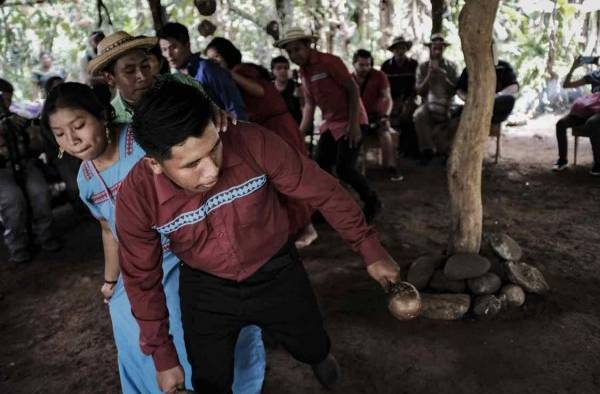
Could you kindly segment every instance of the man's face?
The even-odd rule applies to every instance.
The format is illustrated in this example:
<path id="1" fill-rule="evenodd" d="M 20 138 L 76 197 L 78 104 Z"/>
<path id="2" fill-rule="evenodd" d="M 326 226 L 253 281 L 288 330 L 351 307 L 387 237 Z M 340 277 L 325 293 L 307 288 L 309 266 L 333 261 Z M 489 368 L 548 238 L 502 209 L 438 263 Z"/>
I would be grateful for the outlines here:
<path id="1" fill-rule="evenodd" d="M 13 92 L 1 92 L 2 94 L 2 99 L 7 109 L 9 108 L 12 102 L 12 100 Z"/>
<path id="2" fill-rule="evenodd" d="M 288 54 L 291 61 L 300 66 L 305 65 L 308 61 L 310 53 L 310 48 L 308 44 L 303 41 L 299 40 L 297 41 L 293 41 L 285 45 L 284 48 Z"/>
<path id="3" fill-rule="evenodd" d="M 210 121 L 201 138 L 195 137 L 189 137 L 182 143 L 171 148 L 171 157 L 161 162 L 151 158 L 147 158 L 152 169 L 157 174 L 164 174 L 174 183 L 185 190 L 195 193 L 199 193 L 208 191 L 216 185 L 219 179 L 219 174 L 222 163 L 223 149 L 221 139 L 217 130 L 213 123 Z"/>
<path id="4" fill-rule="evenodd" d="M 400 59 L 404 57 L 408 49 L 408 48 L 406 45 L 402 44 L 398 44 L 392 48 L 392 51 L 395 58 Z"/>
<path id="5" fill-rule="evenodd" d="M 366 77 L 369 72 L 372 68 L 371 59 L 369 58 L 358 57 L 356 62 L 353 65 L 357 76 L 362 78 Z"/>
<path id="6" fill-rule="evenodd" d="M 273 66 L 272 72 L 275 77 L 276 80 L 280 82 L 286 82 L 289 78 L 289 73 L 290 67 L 288 63 L 275 63 Z"/>
<path id="7" fill-rule="evenodd" d="M 159 43 L 163 57 L 168 61 L 171 68 L 175 68 L 179 69 L 184 67 L 189 58 L 191 54 L 190 42 L 184 44 L 174 39 L 166 39 L 160 38 Z"/>
<path id="8" fill-rule="evenodd" d="M 441 60 L 443 56 L 443 53 L 446 47 L 442 44 L 437 44 L 435 43 L 431 45 L 430 50 L 430 58 L 432 59 L 436 59 Z"/>
<path id="9" fill-rule="evenodd" d="M 46 54 L 45 54 L 41 56 L 40 61 L 43 67 L 50 68 L 52 65 L 52 58 L 50 55 Z"/>
<path id="10" fill-rule="evenodd" d="M 150 65 L 146 54 L 142 49 L 137 49 L 126 53 L 117 60 L 114 66 L 114 75 L 108 72 L 104 72 L 104 77 L 107 83 L 112 87 L 116 87 L 124 100 L 131 104 L 135 104 L 140 99 L 144 93 L 152 87 L 153 83 L 153 78 Z"/>

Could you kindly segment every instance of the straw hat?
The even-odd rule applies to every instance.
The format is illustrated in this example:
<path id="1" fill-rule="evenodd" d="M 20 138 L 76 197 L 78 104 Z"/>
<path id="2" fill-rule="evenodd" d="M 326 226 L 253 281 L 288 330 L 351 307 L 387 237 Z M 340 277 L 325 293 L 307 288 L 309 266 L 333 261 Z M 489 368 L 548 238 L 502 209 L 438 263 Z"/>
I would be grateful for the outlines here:
<path id="1" fill-rule="evenodd" d="M 291 42 L 301 40 L 309 40 L 312 44 L 318 40 L 318 37 L 310 33 L 306 33 L 302 28 L 298 27 L 292 27 L 287 29 L 284 34 L 282 38 L 274 43 L 274 46 L 280 48 L 284 48 L 285 45 Z"/>
<path id="2" fill-rule="evenodd" d="M 397 36 L 399 37 L 395 37 L 392 42 L 387 48 L 388 50 L 392 51 L 395 46 L 402 44 L 406 45 L 408 48 L 409 50 L 412 46 L 413 42 L 405 39 L 404 36 Z"/>
<path id="3" fill-rule="evenodd" d="M 159 40 L 155 37 L 135 37 L 123 31 L 119 31 L 104 38 L 98 45 L 98 55 L 88 63 L 87 69 L 90 74 L 93 75 L 100 71 L 112 61 L 116 59 L 128 51 L 135 49 L 149 49 L 156 45 Z"/>
<path id="4" fill-rule="evenodd" d="M 445 46 L 450 46 L 451 44 L 446 41 L 445 40 L 444 36 L 440 33 L 436 33 L 431 35 L 430 42 L 428 42 L 423 45 L 427 46 L 431 46 L 433 44 L 441 44 Z"/>

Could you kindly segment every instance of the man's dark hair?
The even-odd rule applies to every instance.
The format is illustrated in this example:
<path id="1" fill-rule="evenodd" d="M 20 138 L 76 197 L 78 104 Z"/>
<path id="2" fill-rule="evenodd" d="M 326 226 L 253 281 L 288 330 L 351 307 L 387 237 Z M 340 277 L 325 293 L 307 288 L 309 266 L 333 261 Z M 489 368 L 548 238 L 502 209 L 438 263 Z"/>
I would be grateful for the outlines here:
<path id="1" fill-rule="evenodd" d="M 189 137 L 201 137 L 211 118 L 212 113 L 210 100 L 199 89 L 171 80 L 157 81 L 155 86 L 146 93 L 135 106 L 132 127 L 135 140 L 148 155 L 159 161 L 163 161 L 171 158 L 171 148 L 176 145 L 182 143 Z"/>
<path id="2" fill-rule="evenodd" d="M 157 35 L 159 39 L 173 39 L 177 41 L 182 44 L 186 44 L 190 42 L 189 33 L 187 27 L 182 24 L 174 22 L 171 22 L 164 25 Z"/>
<path id="3" fill-rule="evenodd" d="M 288 59 L 286 57 L 282 56 L 276 56 L 278 57 L 274 57 L 271 61 L 271 66 L 270 64 L 271 71 L 273 70 L 276 64 L 285 64 L 289 65 L 290 63 Z"/>
<path id="4" fill-rule="evenodd" d="M 87 85 L 75 82 L 65 82 L 53 88 L 49 93 L 46 99 L 42 110 L 41 121 L 42 130 L 48 140 L 55 141 L 49 123 L 49 117 L 61 109 L 78 109 L 86 111 L 103 123 L 112 120 L 114 110 L 110 104 L 110 97 L 101 101 L 91 88 Z"/>
<path id="5" fill-rule="evenodd" d="M 219 53 L 219 54 L 226 62 L 228 67 L 231 68 L 241 63 L 242 57 L 241 53 L 230 40 L 222 37 L 216 37 L 210 41 L 205 50 L 205 54 L 209 49 L 212 49 Z"/>
<path id="6" fill-rule="evenodd" d="M 353 64 L 357 62 L 359 58 L 371 59 L 370 60 L 371 65 L 373 65 L 373 58 L 371 52 L 367 50 L 363 49 L 359 49 L 353 54 L 353 58 L 352 62 Z"/>
<path id="7" fill-rule="evenodd" d="M 1 78 L 0 79 L 0 92 L 12 93 L 14 92 L 14 88 L 12 84 L 6 80 Z"/>

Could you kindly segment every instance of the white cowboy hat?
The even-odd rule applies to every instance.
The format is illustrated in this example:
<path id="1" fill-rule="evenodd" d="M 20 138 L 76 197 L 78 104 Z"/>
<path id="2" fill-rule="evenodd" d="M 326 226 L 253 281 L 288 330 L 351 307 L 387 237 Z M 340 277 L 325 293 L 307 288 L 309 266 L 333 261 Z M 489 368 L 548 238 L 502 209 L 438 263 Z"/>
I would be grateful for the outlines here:
<path id="1" fill-rule="evenodd" d="M 157 44 L 158 40 L 156 37 L 135 37 L 123 31 L 119 31 L 104 38 L 98 45 L 98 55 L 88 63 L 87 69 L 91 76 L 105 68 L 110 62 L 116 59 L 128 51 L 135 49 L 142 49 L 146 50 L 151 48 Z"/>
<path id="2" fill-rule="evenodd" d="M 285 31 L 283 37 L 275 42 L 273 46 L 280 48 L 284 48 L 285 45 L 291 42 L 301 40 L 307 40 L 313 43 L 317 41 L 318 37 L 310 33 L 306 33 L 302 28 L 296 27 L 291 27 Z"/>

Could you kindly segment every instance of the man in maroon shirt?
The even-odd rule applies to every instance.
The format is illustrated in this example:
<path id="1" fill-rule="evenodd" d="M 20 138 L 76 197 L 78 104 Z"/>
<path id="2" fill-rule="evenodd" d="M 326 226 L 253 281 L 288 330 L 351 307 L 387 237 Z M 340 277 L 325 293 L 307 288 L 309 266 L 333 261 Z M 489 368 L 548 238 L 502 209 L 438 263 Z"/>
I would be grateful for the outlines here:
<path id="1" fill-rule="evenodd" d="M 149 155 L 134 167 L 122 185 L 118 195 L 116 217 L 121 269 L 133 312 L 141 328 L 140 342 L 143 351 L 153 357 L 161 390 L 169 392 L 183 383 L 184 378 L 168 330 L 168 314 L 161 282 L 161 237 L 169 237 L 171 251 L 181 259 L 180 293 L 185 340 L 195 388 L 204 393 L 230 393 L 233 376 L 233 350 L 240 328 L 249 323 L 256 324 L 276 339 L 298 360 L 312 365 L 316 377 L 326 387 L 332 387 L 339 379 L 338 365 L 330 352 L 330 346 L 310 283 L 292 243 L 288 242 L 288 216 L 279 199 L 279 194 L 306 201 L 316 208 L 354 249 L 361 254 L 370 275 L 384 287 L 399 281 L 399 267 L 380 244 L 374 230 L 367 225 L 358 205 L 336 180 L 271 132 L 257 125 L 242 122 L 220 135 L 210 120 L 209 101 L 194 88 L 168 80 L 155 86 L 136 107 L 132 126 L 136 141 Z"/>
<path id="2" fill-rule="evenodd" d="M 290 28 L 282 39 L 275 42 L 275 46 L 286 50 L 290 59 L 299 66 L 305 97 L 305 103 L 300 129 L 305 133 L 313 123 L 314 119 L 315 106 L 320 107 L 324 121 L 320 128 L 320 136 L 315 159 L 323 169 L 329 172 L 335 164 L 338 177 L 354 188 L 364 203 L 363 211 L 368 222 L 372 221 L 382 208 L 381 203 L 366 179 L 357 169 L 357 164 L 362 136 L 362 128 L 368 125 L 367 114 L 361 101 L 358 87 L 340 58 L 330 54 L 320 52 L 310 46 L 317 38 L 299 28 Z"/>
<path id="3" fill-rule="evenodd" d="M 361 99 L 364 104 L 368 116 L 369 124 L 368 132 L 373 133 L 377 135 L 383 152 L 383 164 L 385 168 L 389 170 L 392 181 L 400 181 L 404 178 L 398 171 L 396 165 L 396 154 L 393 143 L 392 130 L 390 124 L 390 115 L 393 105 L 388 78 L 384 73 L 373 68 L 373 58 L 370 52 L 363 49 L 358 49 L 353 56 L 353 66 L 355 71 L 352 75 L 360 89 Z"/>

